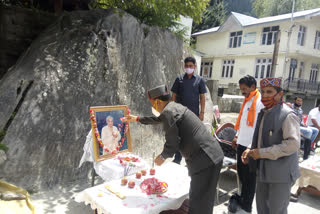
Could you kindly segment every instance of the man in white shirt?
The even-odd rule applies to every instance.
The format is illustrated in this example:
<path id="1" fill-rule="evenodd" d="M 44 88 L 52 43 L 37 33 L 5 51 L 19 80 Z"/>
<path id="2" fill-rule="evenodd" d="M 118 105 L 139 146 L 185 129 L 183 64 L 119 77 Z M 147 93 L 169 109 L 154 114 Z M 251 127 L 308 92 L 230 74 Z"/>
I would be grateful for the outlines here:
<path id="1" fill-rule="evenodd" d="M 312 141 L 315 140 L 320 130 L 320 102 L 317 107 L 312 109 L 309 113 L 307 121 L 308 128 L 312 129 L 312 135 L 311 137 Z"/>
<path id="2" fill-rule="evenodd" d="M 232 213 L 236 212 L 238 207 L 244 211 L 250 213 L 252 209 L 252 204 L 255 192 L 256 180 L 256 176 L 255 172 L 250 172 L 248 165 L 243 164 L 241 160 L 242 153 L 248 148 L 252 147 L 251 146 L 253 135 L 255 128 L 257 119 L 257 115 L 264 106 L 261 102 L 261 96 L 259 92 L 256 88 L 256 81 L 254 77 L 247 75 L 239 80 L 239 82 L 241 93 L 245 96 L 235 127 L 237 133 L 235 137 L 232 142 L 232 146 L 235 150 L 237 147 L 237 170 L 239 178 L 242 184 L 241 195 L 233 195 L 230 199 L 228 210 Z"/>

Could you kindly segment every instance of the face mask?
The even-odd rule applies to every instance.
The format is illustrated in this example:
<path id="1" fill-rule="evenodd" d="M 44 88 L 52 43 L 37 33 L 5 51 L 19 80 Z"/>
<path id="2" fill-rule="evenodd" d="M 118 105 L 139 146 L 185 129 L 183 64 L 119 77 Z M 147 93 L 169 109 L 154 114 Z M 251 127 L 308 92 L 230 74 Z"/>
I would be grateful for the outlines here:
<path id="1" fill-rule="evenodd" d="M 276 94 L 272 97 L 263 97 L 262 96 L 261 101 L 267 109 L 269 109 L 276 105 L 277 103 L 278 102 L 274 100 L 274 98 L 278 93 Z"/>
<path id="2" fill-rule="evenodd" d="M 185 68 L 185 72 L 188 74 L 192 74 L 194 71 L 194 69 L 192 68 Z"/>
<path id="3" fill-rule="evenodd" d="M 300 107 L 302 106 L 295 103 L 294 104 L 295 106 L 299 108 Z"/>
<path id="4" fill-rule="evenodd" d="M 160 111 L 159 113 L 157 109 L 158 105 L 163 101 L 159 100 L 155 100 L 155 101 L 152 107 L 152 113 L 157 117 L 161 116 L 160 115 Z"/>

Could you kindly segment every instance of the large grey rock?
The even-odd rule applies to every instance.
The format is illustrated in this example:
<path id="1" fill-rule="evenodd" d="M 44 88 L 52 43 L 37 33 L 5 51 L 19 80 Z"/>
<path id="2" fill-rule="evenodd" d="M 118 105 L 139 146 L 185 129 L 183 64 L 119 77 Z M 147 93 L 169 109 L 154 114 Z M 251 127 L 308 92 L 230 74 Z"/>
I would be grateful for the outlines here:
<path id="1" fill-rule="evenodd" d="M 128 105 L 134 114 L 143 115 L 151 115 L 151 108 L 146 95 L 146 90 L 159 84 L 168 84 L 170 88 L 177 75 L 183 71 L 183 57 L 189 54 L 183 50 L 183 41 L 171 33 L 160 28 L 142 25 L 133 17 L 127 14 L 114 13 L 110 10 L 96 10 L 92 11 L 80 11 L 64 14 L 35 40 L 13 69 L 4 76 L 0 83 L 0 128 L 4 127 L 16 107 L 20 105 L 19 109 L 7 132 L 3 142 L 8 146 L 8 159 L 0 169 L 2 177 L 9 181 L 27 189 L 34 189 L 51 187 L 57 184 L 69 183 L 74 180 L 86 178 L 92 164 L 87 164 L 78 169 L 78 166 L 86 136 L 90 128 L 90 124 L 88 110 L 90 106 Z M 130 124 L 133 148 L 133 152 L 151 161 L 152 151 L 158 152 L 162 150 L 164 139 L 161 126 L 143 126 L 139 124 Z"/>
<path id="2" fill-rule="evenodd" d="M 4 151 L 2 150 L 0 150 L 0 165 L 1 165 L 6 161 L 7 157 Z"/>
<path id="3" fill-rule="evenodd" d="M 233 95 L 224 94 L 223 97 L 219 97 L 218 100 L 218 104 L 220 112 L 224 113 L 228 113 L 233 112 L 239 113 L 244 97 L 243 96 Z"/>

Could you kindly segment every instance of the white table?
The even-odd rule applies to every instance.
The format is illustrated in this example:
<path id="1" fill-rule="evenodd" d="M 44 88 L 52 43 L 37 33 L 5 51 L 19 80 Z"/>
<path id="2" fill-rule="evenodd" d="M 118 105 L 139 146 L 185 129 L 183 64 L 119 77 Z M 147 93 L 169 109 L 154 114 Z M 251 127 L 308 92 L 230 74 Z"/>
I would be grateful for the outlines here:
<path id="1" fill-rule="evenodd" d="M 313 156 L 299 164 L 301 175 L 301 176 L 298 180 L 299 188 L 297 193 L 299 196 L 302 190 L 314 193 L 315 194 L 320 196 L 320 156 Z"/>
<path id="2" fill-rule="evenodd" d="M 135 214 L 157 214 L 164 210 L 177 209 L 181 206 L 183 202 L 188 196 L 190 184 L 190 178 L 186 167 L 171 162 L 167 162 L 161 166 L 156 168 L 156 173 L 155 177 L 160 180 L 168 183 L 168 191 L 162 194 L 148 195 L 140 190 L 140 184 L 145 178 L 149 178 L 149 172 L 140 179 L 136 179 L 134 175 L 128 177 L 128 180 L 134 180 L 136 184 L 132 190 L 126 186 L 120 186 L 121 179 L 116 179 L 94 187 L 85 190 L 77 194 L 75 198 L 76 202 L 83 202 L 86 204 L 90 204 L 92 209 L 96 209 L 99 214 L 122 214 L 126 213 Z M 126 196 L 126 199 L 121 199 L 116 196 L 105 188 L 105 184 L 107 184 L 117 191 Z"/>
<path id="3" fill-rule="evenodd" d="M 131 153 L 121 153 L 114 157 L 107 160 L 96 162 L 94 162 L 94 167 L 95 171 L 103 180 L 107 182 L 110 181 L 117 179 L 121 179 L 124 175 L 124 167 L 120 165 L 119 161 L 117 158 L 117 156 L 121 156 L 123 157 L 128 156 L 140 158 L 138 162 L 132 162 L 135 166 L 136 167 L 131 167 L 129 173 L 128 171 L 128 175 L 135 175 L 135 173 L 144 169 L 148 168 L 148 166 L 146 162 L 140 157 Z"/>

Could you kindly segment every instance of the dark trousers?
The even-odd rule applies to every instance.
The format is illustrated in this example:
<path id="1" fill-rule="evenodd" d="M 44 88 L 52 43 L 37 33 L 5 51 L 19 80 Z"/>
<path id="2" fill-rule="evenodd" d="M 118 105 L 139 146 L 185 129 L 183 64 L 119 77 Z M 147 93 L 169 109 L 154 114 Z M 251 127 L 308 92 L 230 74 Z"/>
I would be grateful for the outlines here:
<path id="1" fill-rule="evenodd" d="M 191 175 L 191 179 L 189 195 L 189 214 L 212 214 L 213 212 L 214 203 L 216 192 L 216 188 L 219 177 L 220 171 L 222 166 L 222 162 L 218 163 L 220 164 L 213 165 L 195 174 Z"/>
<path id="2" fill-rule="evenodd" d="M 256 185 L 256 172 L 250 172 L 248 163 L 247 165 L 243 164 L 241 158 L 242 153 L 248 148 L 241 145 L 238 145 L 237 150 L 237 170 L 240 181 L 242 185 L 241 190 L 241 194 L 240 199 L 238 202 L 242 209 L 246 211 L 247 212 L 251 212 L 252 208 L 252 204 L 254 197 Z"/>
<path id="3" fill-rule="evenodd" d="M 291 184 L 289 183 L 263 183 L 258 181 L 257 184 L 256 202 L 257 208 L 257 213 L 260 214 L 287 214 L 287 208 L 289 204 L 290 194 Z"/>
<path id="4" fill-rule="evenodd" d="M 304 160 L 308 159 L 309 153 L 310 155 L 311 147 L 311 143 L 312 143 L 310 139 L 306 138 L 303 138 L 304 152 L 303 156 L 303 160 Z"/>
<path id="5" fill-rule="evenodd" d="M 182 156 L 180 152 L 178 151 L 176 152 L 175 153 L 175 154 L 173 162 L 178 163 L 176 164 L 180 164 L 181 160 L 182 160 Z"/>

